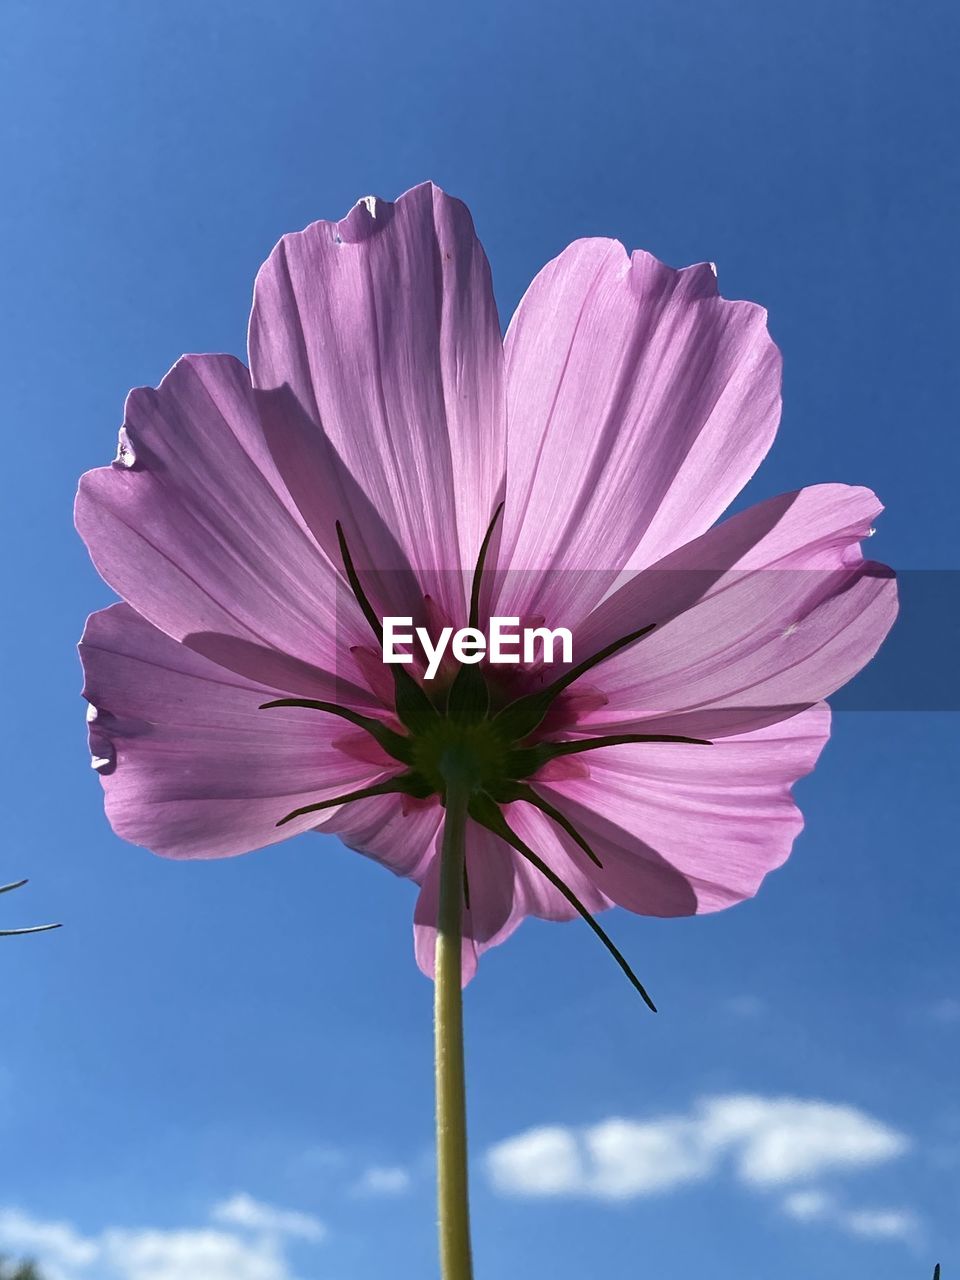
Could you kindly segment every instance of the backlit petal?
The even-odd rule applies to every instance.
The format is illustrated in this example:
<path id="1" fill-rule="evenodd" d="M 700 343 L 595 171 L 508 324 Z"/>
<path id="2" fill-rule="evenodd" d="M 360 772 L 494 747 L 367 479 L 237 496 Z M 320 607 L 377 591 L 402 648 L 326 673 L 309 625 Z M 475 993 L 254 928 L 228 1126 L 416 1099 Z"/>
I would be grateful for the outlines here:
<path id="1" fill-rule="evenodd" d="M 655 916 L 673 916 L 716 911 L 753 895 L 767 872 L 783 864 L 804 821 L 789 792 L 793 783 L 812 769 L 829 736 L 830 710 L 822 703 L 765 729 L 720 740 L 712 746 L 642 744 L 602 749 L 590 754 L 590 779 L 571 779 L 537 787 L 571 819 L 604 863 L 601 871 L 588 864 L 584 872 L 610 900 L 637 913 Z"/>
<path id="2" fill-rule="evenodd" d="M 585 653 L 598 650 L 614 635 L 627 633 L 640 620 L 657 623 L 654 631 L 592 672 L 609 702 L 577 726 L 578 733 L 634 726 L 646 732 L 645 721 L 657 721 L 657 731 L 712 736 L 711 719 L 719 727 L 721 716 L 681 723 L 670 718 L 709 709 L 730 714 L 729 730 L 765 723 L 828 696 L 854 676 L 876 652 L 897 614 L 897 585 L 889 568 L 863 559 L 860 547 L 881 507 L 870 490 L 842 485 L 819 485 L 764 502 L 739 514 L 635 578 L 606 601 L 581 628 L 577 638 Z"/>
<path id="3" fill-rule="evenodd" d="M 454 618 L 464 618 L 464 585 L 458 570 L 471 571 L 502 487 L 504 459 L 503 354 L 489 268 L 466 207 L 429 183 L 408 192 L 394 204 L 368 197 L 339 223 L 320 222 L 282 239 L 258 275 L 249 338 L 251 370 L 257 387 L 289 385 L 309 417 L 320 424 L 419 574 L 422 586 Z"/>
<path id="4" fill-rule="evenodd" d="M 84 695 L 93 707 L 90 729 L 91 748 L 103 782 L 108 817 L 118 836 L 168 857 L 205 858 L 236 854 L 271 844 L 317 825 L 316 815 L 307 815 L 278 830 L 276 823 L 295 808 L 364 786 L 384 776 L 384 769 L 352 758 L 333 747 L 330 740 L 343 732 L 342 720 L 299 708 L 258 710 L 260 704 L 278 692 L 223 669 L 159 631 L 124 603 L 91 615 L 80 646 L 85 675 Z"/>
<path id="5" fill-rule="evenodd" d="M 337 680 L 344 641 L 368 636 L 348 589 L 309 531 L 272 458 L 247 370 L 228 356 L 186 356 L 177 363 L 157 388 L 138 388 L 127 399 L 121 460 L 82 477 L 75 518 L 96 566 L 108 583 L 160 630 L 220 664 L 288 692 L 353 701 L 372 701 L 353 685 L 354 664 Z"/>
<path id="6" fill-rule="evenodd" d="M 508 417 L 508 475 L 502 559 L 514 570 L 550 571 L 547 577 L 519 575 L 506 585 L 499 613 L 544 612 L 551 625 L 575 625 L 621 569 L 649 565 L 710 527 L 749 479 L 774 439 L 780 411 L 780 357 L 766 330 L 766 312 L 753 304 L 720 299 L 713 270 L 706 263 L 676 272 L 642 251 L 629 256 L 617 241 L 592 239 L 575 242 L 540 272 L 519 305 L 505 340 Z"/>

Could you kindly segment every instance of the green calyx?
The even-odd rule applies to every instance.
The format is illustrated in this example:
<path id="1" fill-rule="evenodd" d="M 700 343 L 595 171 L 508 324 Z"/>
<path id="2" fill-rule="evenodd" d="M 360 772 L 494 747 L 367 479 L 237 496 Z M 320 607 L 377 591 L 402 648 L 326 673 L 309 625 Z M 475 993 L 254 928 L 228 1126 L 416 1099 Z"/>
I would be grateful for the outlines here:
<path id="1" fill-rule="evenodd" d="M 439 719 L 425 731 L 411 738 L 414 771 L 429 787 L 431 792 L 443 797 L 453 773 L 469 792 L 481 791 L 497 792 L 509 778 L 509 745 L 489 718 L 463 721 L 446 716 Z"/>

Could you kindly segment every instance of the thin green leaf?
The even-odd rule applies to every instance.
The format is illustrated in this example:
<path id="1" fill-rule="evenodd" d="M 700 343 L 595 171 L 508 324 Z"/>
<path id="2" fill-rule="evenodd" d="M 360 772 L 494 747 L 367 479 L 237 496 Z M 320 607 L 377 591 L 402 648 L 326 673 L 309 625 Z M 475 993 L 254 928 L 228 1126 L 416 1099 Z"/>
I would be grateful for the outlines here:
<path id="1" fill-rule="evenodd" d="M 420 685 L 401 664 L 390 664 L 394 680 L 396 712 L 402 723 L 413 732 L 418 732 L 430 726 L 439 718 L 439 714 Z M 336 530 L 341 556 L 351 589 L 382 650 L 383 640 L 382 624 L 365 593 L 351 555 L 341 523 L 336 521 Z"/>
<path id="2" fill-rule="evenodd" d="M 657 624 L 653 623 L 631 632 L 606 646 L 592 656 L 577 664 L 543 690 L 520 698 L 504 707 L 495 720 L 508 738 L 517 739 L 527 736 L 539 725 L 557 696 L 588 671 L 651 632 Z"/>
<path id="3" fill-rule="evenodd" d="M 578 846 L 597 867 L 602 869 L 602 862 L 584 838 L 566 816 L 557 808 L 541 796 L 530 785 L 523 783 L 516 783 L 504 788 L 507 801 L 522 801 L 535 807 L 543 813 L 570 836 Z"/>
<path id="4" fill-rule="evenodd" d="M 390 754 L 405 764 L 413 762 L 408 739 L 385 726 L 379 721 L 335 704 L 313 699 L 281 698 L 261 704 L 259 709 L 294 707 L 313 709 L 339 717 L 367 732 Z"/>
<path id="5" fill-rule="evenodd" d="M 549 866 L 532 851 L 508 825 L 496 803 L 487 796 L 475 793 L 471 801 L 470 814 L 475 820 L 508 843 L 538 870 L 553 885 L 581 916 L 614 959 L 651 1011 L 657 1012 L 655 1004 L 625 958 L 607 934 L 575 894 Z"/>
<path id="6" fill-rule="evenodd" d="M 8 929 L 0 930 L 0 937 L 15 936 L 37 933 L 54 930 L 62 926 L 58 923 L 54 923 L 45 925 L 14 929 Z"/>
<path id="7" fill-rule="evenodd" d="M 428 793 L 414 774 L 402 774 L 373 785 L 296 809 L 277 822 L 275 826 L 280 827 L 301 816 L 360 800 L 388 794 L 405 794 L 423 797 Z"/>
<path id="8" fill-rule="evenodd" d="M 476 630 L 479 626 L 479 605 L 485 561 L 495 528 L 504 509 L 505 503 L 501 500 L 496 509 L 483 539 L 474 573 L 472 584 L 470 608 L 468 625 Z"/>
<path id="9" fill-rule="evenodd" d="M 542 743 L 539 748 L 550 752 L 550 758 L 573 755 L 606 747 L 639 743 L 670 743 L 700 745 L 714 745 L 708 740 L 678 735 L 622 734 L 580 739 L 561 743 Z"/>

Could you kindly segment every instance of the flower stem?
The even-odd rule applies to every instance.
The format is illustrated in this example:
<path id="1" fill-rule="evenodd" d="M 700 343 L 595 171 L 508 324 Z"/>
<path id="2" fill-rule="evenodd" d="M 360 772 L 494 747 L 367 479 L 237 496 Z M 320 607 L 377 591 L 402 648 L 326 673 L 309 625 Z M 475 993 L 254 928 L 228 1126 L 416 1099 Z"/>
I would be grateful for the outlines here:
<path id="1" fill-rule="evenodd" d="M 463 1042 L 461 953 L 465 844 L 469 788 L 453 768 L 447 774 L 435 959 L 435 1067 L 439 1245 L 442 1280 L 473 1280 L 469 1222 L 464 1051 Z"/>

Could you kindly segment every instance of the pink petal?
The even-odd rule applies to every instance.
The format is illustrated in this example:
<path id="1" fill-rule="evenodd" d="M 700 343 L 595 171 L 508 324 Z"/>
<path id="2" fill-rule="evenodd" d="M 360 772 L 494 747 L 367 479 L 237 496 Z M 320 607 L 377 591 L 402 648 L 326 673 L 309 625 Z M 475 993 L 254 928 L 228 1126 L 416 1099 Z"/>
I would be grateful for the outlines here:
<path id="1" fill-rule="evenodd" d="M 780 357 L 766 330 L 764 310 L 750 303 L 721 300 L 712 268 L 704 264 L 676 272 L 642 251 L 628 257 L 619 242 L 594 238 L 576 242 L 545 267 L 530 286 L 510 324 L 505 343 L 508 414 L 508 475 L 502 560 L 515 569 L 554 570 L 551 578 L 508 582 L 498 613 L 542 609 L 554 625 L 574 626 L 621 568 L 647 566 L 710 527 L 746 483 L 769 448 L 780 416 Z"/>
<path id="2" fill-rule="evenodd" d="M 471 570 L 502 488 L 504 441 L 501 338 L 489 270 L 466 207 L 428 183 L 406 193 L 394 204 L 368 197 L 340 223 L 320 222 L 282 239 L 258 275 L 249 339 L 251 369 L 257 387 L 290 386 L 309 417 L 319 423 L 418 573 L 425 591 L 435 597 L 453 618 L 464 614 L 463 584 L 457 570 Z"/>
<path id="3" fill-rule="evenodd" d="M 537 786 L 567 816 L 588 841 L 603 864 L 603 869 L 588 869 L 595 886 L 614 902 L 637 913 L 662 917 L 716 911 L 754 895 L 765 874 L 784 862 L 804 821 L 790 794 L 791 784 L 811 770 L 829 735 L 830 710 L 822 703 L 774 725 L 744 735 L 725 738 L 708 747 L 673 744 L 641 744 L 597 750 L 590 755 L 591 777 Z"/>
<path id="4" fill-rule="evenodd" d="M 226 667 L 285 691 L 357 702 L 376 701 L 356 684 L 353 663 L 340 680 L 336 670 L 342 640 L 369 637 L 351 597 L 308 530 L 272 459 L 246 368 L 229 356 L 184 356 L 155 390 L 141 387 L 128 396 L 120 457 L 114 465 L 89 472 L 81 480 L 75 520 L 99 572 L 109 584 L 160 630 Z"/>
<path id="5" fill-rule="evenodd" d="M 601 911 L 611 906 L 611 901 L 598 886 L 594 873 L 595 869 L 586 854 L 549 818 L 532 806 L 521 801 L 506 807 L 505 816 L 512 829 L 563 881 L 591 914 Z M 520 855 L 514 854 L 516 879 L 515 908 L 519 913 L 553 921 L 565 921 L 578 918 L 578 912 L 538 869 Z M 584 776 L 582 772 L 568 773 L 565 778 Z M 546 787 L 540 788 L 546 796 Z"/>
<path id="6" fill-rule="evenodd" d="M 707 709 L 726 714 L 701 717 L 699 732 L 705 736 L 757 727 L 819 701 L 849 680 L 874 655 L 897 615 L 897 587 L 890 569 L 863 559 L 859 546 L 882 506 L 869 490 L 841 485 L 820 485 L 764 502 L 739 514 L 636 577 L 596 610 L 578 632 L 579 652 L 596 652 L 611 640 L 651 621 L 657 629 L 590 673 L 610 699 L 605 707 L 576 726 L 581 733 L 656 722 L 660 731 L 699 733 L 690 717 Z M 676 716 L 688 717 L 682 729 Z"/>
<path id="7" fill-rule="evenodd" d="M 262 430 L 273 461 L 293 504 L 331 564 L 344 569 L 338 523 L 345 534 L 348 548 L 366 594 L 378 616 L 413 616 L 415 626 L 427 621 L 422 588 L 393 531 L 389 529 L 355 477 L 345 465 L 323 428 L 309 417 L 288 385 L 254 392 Z M 355 600 L 343 591 L 337 605 L 342 647 L 357 639 L 370 643 L 371 634 L 365 623 L 355 632 L 351 622 L 357 618 Z M 377 662 L 392 691 L 393 681 L 377 651 Z M 459 582 L 459 576 L 451 573 L 447 580 Z"/>
<path id="8" fill-rule="evenodd" d="M 125 604 L 117 604 L 89 617 L 80 648 L 86 679 L 84 695 L 91 703 L 91 748 L 104 785 L 107 815 L 117 835 L 168 857 L 203 858 L 230 855 L 269 845 L 316 826 L 318 815 L 308 815 L 278 829 L 276 823 L 294 808 L 367 785 L 384 776 L 383 767 L 361 762 L 335 749 L 330 740 L 343 730 L 342 720 L 305 709 L 257 709 L 279 691 L 225 670 L 165 635 Z"/>
<path id="9" fill-rule="evenodd" d="M 468 828 L 467 862 L 470 888 L 470 908 L 464 910 L 462 963 L 464 967 L 464 985 L 474 975 L 479 957 L 487 950 L 505 941 L 528 915 L 557 922 L 578 918 L 578 912 L 538 869 L 494 835 L 473 823 Z M 601 888 L 585 854 L 549 819 L 525 802 L 507 805 L 505 815 L 516 834 L 557 873 L 591 914 L 613 905 Z M 415 915 L 415 947 L 418 964 L 427 975 L 433 977 L 439 878 L 439 833 L 435 851 L 428 860 Z M 688 901 L 692 896 L 685 879 L 668 867 L 667 876 L 680 885 Z M 421 867 L 413 876 L 419 878 Z"/>
<path id="10" fill-rule="evenodd" d="M 435 976 L 435 956 L 439 896 L 440 862 L 439 850 L 430 863 L 417 900 L 414 916 L 414 949 L 416 961 L 422 972 L 431 979 Z M 468 930 L 464 926 L 461 945 L 461 985 L 466 986 L 476 974 L 478 956 L 476 944 Z"/>
<path id="11" fill-rule="evenodd" d="M 512 850 L 497 837 L 470 820 L 468 824 L 466 854 L 469 883 L 470 907 L 463 910 L 462 970 L 464 986 L 475 975 L 479 955 L 503 941 L 516 929 L 527 913 L 515 900 L 515 862 Z M 427 976 L 433 977 L 440 873 L 440 833 L 438 833 L 434 855 L 427 865 L 415 912 L 415 953 L 418 965 Z"/>
<path id="12" fill-rule="evenodd" d="M 434 858 L 436 839 L 443 811 L 436 797 L 423 801 L 390 795 L 352 803 L 339 809 L 319 827 L 324 833 L 334 834 L 351 849 L 377 861 L 397 875 L 422 883 Z"/>

